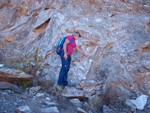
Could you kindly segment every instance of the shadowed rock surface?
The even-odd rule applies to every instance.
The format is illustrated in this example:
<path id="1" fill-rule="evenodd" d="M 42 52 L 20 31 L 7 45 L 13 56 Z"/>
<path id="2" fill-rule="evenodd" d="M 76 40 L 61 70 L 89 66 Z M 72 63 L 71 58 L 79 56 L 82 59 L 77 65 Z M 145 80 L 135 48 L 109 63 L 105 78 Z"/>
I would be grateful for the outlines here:
<path id="1" fill-rule="evenodd" d="M 59 38 L 69 35 L 71 35 L 74 30 L 80 30 L 82 37 L 78 40 L 76 42 L 79 48 L 90 56 L 86 58 L 76 51 L 73 53 L 71 67 L 68 78 L 69 84 L 73 86 L 81 85 L 82 81 L 95 81 L 95 83 L 101 82 L 101 86 L 97 86 L 93 83 L 84 83 L 85 87 L 79 87 L 82 92 L 86 91 L 91 92 L 90 96 L 94 95 L 103 94 L 106 105 L 111 105 L 119 107 L 124 106 L 126 99 L 135 98 L 141 95 L 141 94 L 150 95 L 150 25 L 150 0 L 75 0 L 21 0 L 7 0 L 3 1 L 1 0 L 0 7 L 0 63 L 5 65 L 7 67 L 19 69 L 34 76 L 33 84 L 38 86 L 39 85 L 46 88 L 52 87 L 57 80 L 61 66 L 61 62 L 59 57 L 55 52 L 56 44 Z M 0 81 L 6 81 L 5 76 L 0 73 Z M 4 68 L 1 68 L 2 72 L 6 72 Z M 22 84 L 17 82 L 16 85 L 20 85 Z M 13 82 L 8 81 L 7 82 L 13 83 Z"/>

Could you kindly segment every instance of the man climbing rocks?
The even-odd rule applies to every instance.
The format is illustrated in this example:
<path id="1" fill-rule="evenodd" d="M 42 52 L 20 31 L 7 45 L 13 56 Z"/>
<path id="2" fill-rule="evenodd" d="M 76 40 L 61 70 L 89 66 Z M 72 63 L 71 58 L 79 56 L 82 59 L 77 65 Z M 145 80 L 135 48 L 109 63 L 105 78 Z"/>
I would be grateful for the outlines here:
<path id="1" fill-rule="evenodd" d="M 87 57 L 89 55 L 87 55 L 80 50 L 76 45 L 76 44 L 75 40 L 79 38 L 80 37 L 82 36 L 80 35 L 79 31 L 74 31 L 72 36 L 68 36 L 65 41 L 63 45 L 63 48 L 60 55 L 62 66 L 61 71 L 60 69 L 59 77 L 56 87 L 57 89 L 62 90 L 62 86 L 67 86 L 68 84 L 67 78 L 68 76 L 68 72 L 70 68 L 71 58 L 71 56 L 73 52 L 74 48 L 79 52 Z M 69 44 L 70 40 L 71 42 L 73 39 L 73 42 Z"/>

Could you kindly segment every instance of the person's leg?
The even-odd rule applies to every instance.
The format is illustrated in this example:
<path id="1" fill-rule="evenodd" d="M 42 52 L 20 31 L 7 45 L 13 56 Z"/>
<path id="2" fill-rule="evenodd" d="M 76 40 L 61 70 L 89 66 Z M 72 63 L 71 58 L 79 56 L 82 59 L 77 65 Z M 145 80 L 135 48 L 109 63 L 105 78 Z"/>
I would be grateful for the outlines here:
<path id="1" fill-rule="evenodd" d="M 64 55 L 64 51 L 62 51 L 60 55 L 62 66 L 62 67 L 59 74 L 59 78 L 57 84 L 62 86 L 63 84 L 65 72 L 65 62 Z"/>
<path id="2" fill-rule="evenodd" d="M 66 63 L 65 75 L 64 76 L 63 82 L 63 86 L 67 86 L 68 84 L 67 78 L 68 76 L 68 72 L 70 68 L 71 58 L 71 56 L 69 55 L 67 55 L 67 59 L 65 63 Z"/>

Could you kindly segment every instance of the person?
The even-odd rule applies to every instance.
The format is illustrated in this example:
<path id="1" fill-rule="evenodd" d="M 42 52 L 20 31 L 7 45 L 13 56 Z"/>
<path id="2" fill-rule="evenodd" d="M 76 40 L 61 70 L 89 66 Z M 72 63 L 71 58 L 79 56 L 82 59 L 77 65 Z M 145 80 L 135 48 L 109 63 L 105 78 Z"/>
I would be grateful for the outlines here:
<path id="1" fill-rule="evenodd" d="M 87 55 L 80 50 L 76 45 L 75 39 L 76 40 L 77 38 L 78 40 L 80 36 L 81 38 L 80 32 L 75 30 L 72 35 L 67 37 L 63 45 L 63 48 L 60 55 L 62 66 L 60 71 L 59 76 L 56 87 L 58 90 L 62 90 L 63 87 L 68 86 L 68 80 L 67 82 L 68 72 L 70 68 L 71 58 L 71 56 L 73 52 L 74 48 L 80 53 L 87 57 L 89 55 Z M 73 42 L 69 44 L 70 40 L 71 42 L 73 39 Z"/>

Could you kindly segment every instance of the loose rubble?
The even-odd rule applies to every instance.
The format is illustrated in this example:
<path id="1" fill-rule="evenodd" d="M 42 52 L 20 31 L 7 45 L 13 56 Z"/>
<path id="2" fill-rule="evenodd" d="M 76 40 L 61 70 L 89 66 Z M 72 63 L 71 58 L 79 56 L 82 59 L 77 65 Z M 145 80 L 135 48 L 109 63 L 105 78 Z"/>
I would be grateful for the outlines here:
<path id="1" fill-rule="evenodd" d="M 62 91 L 62 95 L 60 92 L 55 92 L 56 93 L 54 96 L 53 92 L 49 93 L 42 90 L 40 86 L 36 86 L 38 87 L 32 87 L 23 91 L 22 93 L 18 93 L 12 92 L 14 91 L 10 89 L 0 90 L 0 94 L 1 98 L 0 102 L 2 103 L 1 107 L 1 111 L 4 112 L 6 111 L 9 112 L 11 111 L 13 113 L 17 112 L 18 113 L 26 113 L 39 112 L 39 111 L 42 113 L 68 113 L 72 112 L 79 113 L 116 113 L 118 112 L 118 108 L 115 108 L 115 106 L 106 106 L 103 98 L 102 93 L 96 93 L 91 96 L 85 98 L 84 94 L 79 96 L 79 92 L 83 92 L 87 92 L 82 89 L 76 89 L 76 87 L 67 87 Z M 134 111 L 125 107 L 124 109 L 119 111 L 121 113 L 131 112 Z M 149 110 L 150 109 L 149 105 L 150 105 L 149 97 L 146 106 L 145 105 L 145 110 Z M 73 95 L 73 93 L 72 92 L 77 90 L 78 92 Z M 9 108 L 11 109 L 6 109 Z M 34 92 L 33 90 L 34 88 Z"/>

